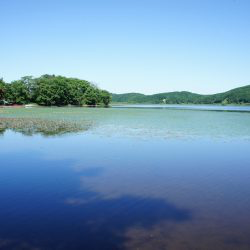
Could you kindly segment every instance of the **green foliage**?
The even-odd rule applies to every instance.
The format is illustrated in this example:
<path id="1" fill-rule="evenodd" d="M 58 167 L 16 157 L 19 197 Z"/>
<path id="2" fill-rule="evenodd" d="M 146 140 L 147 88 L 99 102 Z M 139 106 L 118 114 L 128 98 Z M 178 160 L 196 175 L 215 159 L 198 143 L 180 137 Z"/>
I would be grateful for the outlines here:
<path id="1" fill-rule="evenodd" d="M 69 91 L 68 82 L 67 78 L 66 78 L 59 76 L 57 77 L 53 76 L 51 77 L 43 76 L 37 79 L 37 86 L 35 95 L 35 102 L 41 105 L 51 106 L 52 105 L 57 105 L 57 106 L 70 104 L 69 103 Z"/>
<path id="2" fill-rule="evenodd" d="M 5 96 L 5 92 L 6 86 L 5 81 L 4 83 L 3 79 L 0 78 L 0 104 L 3 104 Z"/>
<path id="3" fill-rule="evenodd" d="M 227 105 L 228 103 L 228 98 L 224 99 L 221 103 L 223 105 Z"/>
<path id="4" fill-rule="evenodd" d="M 83 103 L 84 95 L 87 89 L 90 84 L 90 83 L 84 80 L 74 79 L 73 78 L 69 80 L 71 80 L 71 84 L 68 85 L 69 89 L 69 94 L 70 104 L 75 105 L 82 105 Z"/>
<path id="5" fill-rule="evenodd" d="M 89 86 L 84 94 L 84 96 L 83 100 L 84 104 L 92 106 L 97 104 L 99 97 L 99 92 L 91 86 Z"/>
<path id="6" fill-rule="evenodd" d="M 18 81 L 13 81 L 11 84 L 7 84 L 6 87 L 5 100 L 6 98 L 7 103 L 12 104 L 25 104 L 29 102 L 29 92 L 27 87 L 25 83 L 21 80 L 16 80 Z"/>
<path id="7" fill-rule="evenodd" d="M 35 100 L 35 95 L 34 97 L 36 90 L 37 86 L 36 81 L 32 76 L 25 76 L 21 78 L 21 80 L 26 87 L 27 88 L 29 97 L 28 96 L 28 101 L 34 102 Z"/>
<path id="8" fill-rule="evenodd" d="M 184 91 L 180 92 L 176 92 L 162 93 L 151 95 L 145 95 L 138 93 L 114 94 L 112 94 L 112 102 L 136 103 L 167 104 L 220 104 L 224 105 L 231 104 L 250 104 L 250 85 L 242 87 L 238 88 L 222 93 L 211 95 L 201 95 L 189 92 Z"/>
<path id="9" fill-rule="evenodd" d="M 111 101 L 111 96 L 109 92 L 104 90 L 101 90 L 100 93 L 101 102 L 106 106 L 108 106 Z"/>
<path id="10" fill-rule="evenodd" d="M 124 94 L 112 94 L 112 101 L 115 102 L 120 102 L 137 103 L 147 103 L 147 97 L 149 97 L 143 94 L 137 93 L 126 93 Z"/>
<path id="11" fill-rule="evenodd" d="M 101 90 L 96 87 L 87 81 L 74 78 L 67 78 L 62 76 L 48 75 L 44 75 L 38 78 L 34 78 L 31 76 L 26 76 L 17 81 L 15 81 L 9 84 L 4 84 L 2 80 L 0 82 L 0 100 L 5 99 L 8 104 L 25 104 L 31 102 L 36 103 L 40 105 L 50 106 L 54 105 L 58 106 L 67 105 L 80 105 L 85 104 L 94 106 L 100 104 L 104 105 L 108 105 L 111 100 L 111 95 L 107 91 Z"/>

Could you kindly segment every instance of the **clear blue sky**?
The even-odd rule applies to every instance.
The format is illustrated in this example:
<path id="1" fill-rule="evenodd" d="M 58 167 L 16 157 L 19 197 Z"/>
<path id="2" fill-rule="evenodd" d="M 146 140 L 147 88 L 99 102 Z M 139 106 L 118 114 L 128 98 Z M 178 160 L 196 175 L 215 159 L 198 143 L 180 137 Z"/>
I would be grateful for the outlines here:
<path id="1" fill-rule="evenodd" d="M 44 73 L 76 77 L 94 82 L 100 87 L 116 93 L 131 92 L 153 93 L 180 90 L 187 90 L 200 93 L 209 93 L 218 92 L 244 85 L 250 84 L 250 4 L 249 0 L 148 0 L 87 0 L 0 0 L 0 7 L 0 76 L 9 81 L 28 75 L 38 76 Z"/>

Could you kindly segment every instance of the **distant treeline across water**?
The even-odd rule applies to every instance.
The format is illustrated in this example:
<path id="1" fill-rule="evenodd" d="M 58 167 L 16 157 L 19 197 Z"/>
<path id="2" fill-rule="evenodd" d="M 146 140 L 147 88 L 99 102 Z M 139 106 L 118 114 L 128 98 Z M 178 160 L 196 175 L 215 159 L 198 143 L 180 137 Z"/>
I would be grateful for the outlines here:
<path id="1" fill-rule="evenodd" d="M 250 85 L 236 88 L 226 92 L 209 95 L 202 95 L 185 91 L 178 92 L 174 92 L 162 93 L 150 95 L 146 95 L 139 93 L 112 94 L 112 102 L 134 103 L 163 104 L 221 104 L 225 105 L 230 104 L 250 104 Z"/>
<path id="2" fill-rule="evenodd" d="M 23 77 L 19 80 L 14 81 L 10 83 L 6 83 L 0 78 L 0 105 L 12 105 L 17 104 L 21 105 L 31 103 L 36 103 L 40 105 L 48 106 L 57 105 L 55 106 L 72 105 L 89 105 L 93 106 L 98 105 L 103 105 L 107 106 L 111 100 L 111 95 L 108 91 L 100 89 L 86 80 L 82 80 L 75 78 L 69 78 L 61 76 L 49 75 L 42 75 L 41 77 L 35 78 L 31 76 L 27 76 Z"/>
<path id="3" fill-rule="evenodd" d="M 231 104 L 250 104 L 250 85 L 245 86 L 233 89 L 226 92 L 208 95 L 204 95 L 193 93 L 186 91 L 161 93 L 150 95 L 146 95 L 139 93 L 111 94 L 108 91 L 99 89 L 98 87 L 88 81 L 75 78 L 69 78 L 61 76 L 49 75 L 46 74 L 36 78 L 29 76 L 22 77 L 21 79 L 7 83 L 0 79 L 0 105 L 13 105 L 17 104 L 21 105 L 30 103 L 34 103 L 45 106 L 54 106 L 75 105 L 79 106 L 86 105 L 92 106 L 99 105 L 108 106 L 111 101 L 119 103 L 143 104 L 220 104 L 224 105 Z"/>

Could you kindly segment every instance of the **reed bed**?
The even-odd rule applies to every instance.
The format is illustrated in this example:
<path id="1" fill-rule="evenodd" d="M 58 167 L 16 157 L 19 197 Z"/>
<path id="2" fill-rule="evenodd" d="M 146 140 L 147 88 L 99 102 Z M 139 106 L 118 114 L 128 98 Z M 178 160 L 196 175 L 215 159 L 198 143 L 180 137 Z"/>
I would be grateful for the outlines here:
<path id="1" fill-rule="evenodd" d="M 68 133 L 84 131 L 88 130 L 91 125 L 90 123 L 77 122 L 61 120 L 54 120 L 35 118 L 0 118 L 0 131 L 3 132 L 8 129 L 12 130 L 16 132 L 20 132 L 26 135 L 41 134 L 45 136 L 61 135 L 64 134 Z"/>

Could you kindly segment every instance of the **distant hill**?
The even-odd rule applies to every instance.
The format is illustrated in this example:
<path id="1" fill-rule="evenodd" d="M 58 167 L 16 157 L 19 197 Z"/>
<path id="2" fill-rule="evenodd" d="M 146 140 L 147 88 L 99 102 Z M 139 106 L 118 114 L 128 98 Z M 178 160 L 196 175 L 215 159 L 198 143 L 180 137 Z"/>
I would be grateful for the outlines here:
<path id="1" fill-rule="evenodd" d="M 216 94 L 206 95 L 202 95 L 185 91 L 177 92 L 172 92 L 162 93 L 150 95 L 146 95 L 139 93 L 112 94 L 112 102 L 135 103 L 166 104 L 224 104 L 222 105 L 231 104 L 250 104 L 250 85 L 236 88 L 226 92 Z"/>

